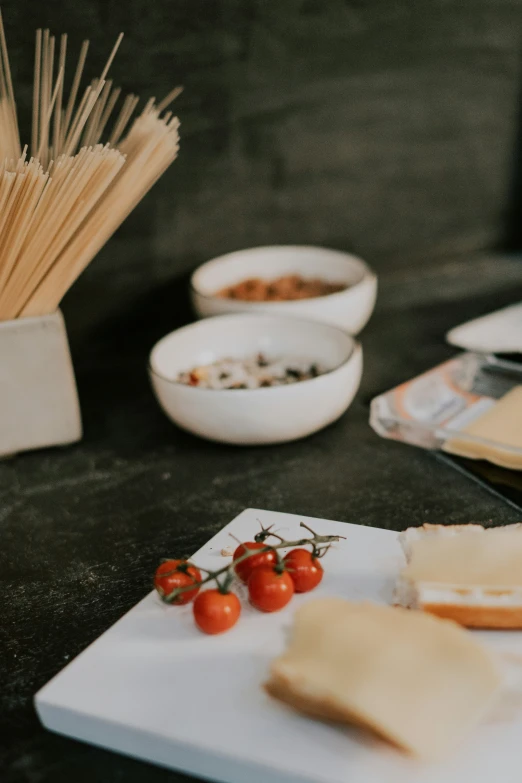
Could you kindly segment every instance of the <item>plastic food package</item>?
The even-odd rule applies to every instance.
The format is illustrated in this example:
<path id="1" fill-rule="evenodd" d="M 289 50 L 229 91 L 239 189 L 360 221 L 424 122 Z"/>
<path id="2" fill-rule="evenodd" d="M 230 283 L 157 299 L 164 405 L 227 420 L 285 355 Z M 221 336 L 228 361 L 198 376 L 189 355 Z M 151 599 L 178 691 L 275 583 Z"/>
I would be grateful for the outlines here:
<path id="1" fill-rule="evenodd" d="M 522 470 L 522 367 L 484 354 L 462 353 L 456 357 L 374 399 L 371 404 L 370 425 L 381 436 L 429 449 L 438 449 L 474 459 L 484 459 L 503 467 Z"/>

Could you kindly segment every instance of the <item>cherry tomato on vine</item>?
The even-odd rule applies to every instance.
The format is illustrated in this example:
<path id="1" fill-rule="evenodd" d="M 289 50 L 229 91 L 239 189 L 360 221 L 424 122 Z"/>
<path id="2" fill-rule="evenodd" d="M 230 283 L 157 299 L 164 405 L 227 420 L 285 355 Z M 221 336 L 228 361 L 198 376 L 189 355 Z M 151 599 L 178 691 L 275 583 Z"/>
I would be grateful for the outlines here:
<path id="1" fill-rule="evenodd" d="M 245 584 L 248 583 L 250 576 L 254 570 L 261 566 L 270 565 L 275 563 L 277 559 L 275 552 L 271 550 L 251 555 L 235 566 L 235 573 Z M 245 554 L 247 550 L 261 550 L 265 548 L 266 544 L 258 542 L 246 542 L 239 545 L 236 549 L 233 556 L 233 561 Z"/>
<path id="2" fill-rule="evenodd" d="M 304 593 L 312 590 L 321 582 L 324 572 L 323 568 L 318 558 L 313 556 L 309 550 L 302 548 L 292 549 L 284 558 L 284 561 L 297 593 Z"/>
<path id="3" fill-rule="evenodd" d="M 189 562 L 184 560 L 168 560 L 160 564 L 155 573 L 154 580 L 154 586 L 162 598 L 170 594 L 177 588 L 189 586 L 202 580 L 201 573 L 198 568 Z M 196 584 L 194 589 L 187 590 L 176 597 L 171 603 L 179 605 L 186 604 L 193 600 L 199 591 L 199 585 Z"/>
<path id="4" fill-rule="evenodd" d="M 278 611 L 286 606 L 291 599 L 294 593 L 294 585 L 292 579 L 287 571 L 280 571 L 277 567 L 271 566 L 260 566 L 253 571 L 248 582 L 248 588 L 250 601 L 255 608 L 265 612 L 273 612 Z"/>
<path id="5" fill-rule="evenodd" d="M 218 634 L 227 631 L 235 625 L 240 615 L 241 609 L 241 605 L 238 597 L 232 592 L 224 593 L 217 589 L 210 589 L 200 592 L 195 601 L 193 607 L 194 617 L 196 624 L 200 630 L 208 634 Z"/>

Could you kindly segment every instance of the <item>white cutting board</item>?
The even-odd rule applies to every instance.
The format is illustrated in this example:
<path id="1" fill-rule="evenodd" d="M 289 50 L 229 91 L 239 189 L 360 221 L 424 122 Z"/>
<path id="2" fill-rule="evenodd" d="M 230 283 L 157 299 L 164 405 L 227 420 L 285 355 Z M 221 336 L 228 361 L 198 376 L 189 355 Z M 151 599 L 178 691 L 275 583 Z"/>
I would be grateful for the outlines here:
<path id="1" fill-rule="evenodd" d="M 164 766 L 225 783 L 459 783 L 466 781 L 516 783 L 522 781 L 522 722 L 489 723 L 476 730 L 472 738 L 449 761 L 428 766 L 405 757 L 391 747 L 349 728 L 325 724 L 294 713 L 269 697 L 261 689 L 271 660 L 284 648 L 284 635 L 296 606 L 321 594 L 390 602 L 394 579 L 403 561 L 396 533 L 378 529 L 304 518 L 318 533 L 346 535 L 324 559 L 325 576 L 320 587 L 308 595 L 298 596 L 281 613 L 264 615 L 245 605 L 238 625 L 226 635 L 209 637 L 202 634 L 194 627 L 190 607 L 166 607 L 152 592 L 72 662 L 35 696 L 36 708 L 44 726 L 59 733 Z M 220 550 L 231 545 L 230 533 L 246 541 L 259 530 L 258 519 L 277 528 L 287 539 L 300 537 L 299 516 L 247 509 L 194 555 L 194 561 L 203 567 L 216 568 L 225 563 Z M 488 633 L 482 635 L 496 646 L 522 652 L 522 633 Z"/>

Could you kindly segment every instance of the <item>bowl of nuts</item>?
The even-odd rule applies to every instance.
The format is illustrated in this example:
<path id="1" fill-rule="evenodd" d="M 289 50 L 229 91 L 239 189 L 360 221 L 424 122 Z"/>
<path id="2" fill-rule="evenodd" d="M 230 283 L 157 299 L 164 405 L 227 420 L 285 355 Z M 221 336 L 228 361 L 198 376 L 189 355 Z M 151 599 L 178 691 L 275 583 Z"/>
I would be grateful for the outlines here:
<path id="1" fill-rule="evenodd" d="M 353 335 L 358 334 L 369 320 L 375 304 L 377 289 L 377 277 L 363 260 L 348 253 L 312 246 L 268 246 L 248 249 L 226 254 L 204 264 L 195 271 L 191 279 L 191 294 L 194 307 L 199 317 L 245 312 L 293 316 L 319 321 L 336 326 Z"/>
<path id="2" fill-rule="evenodd" d="M 202 320 L 168 334 L 154 346 L 150 356 L 149 373 L 154 392 L 163 411 L 178 426 L 203 438 L 238 445 L 282 443 L 307 436 L 334 422 L 347 410 L 358 389 L 362 371 L 362 349 L 348 333 L 326 324 L 284 316 L 233 314 Z"/>

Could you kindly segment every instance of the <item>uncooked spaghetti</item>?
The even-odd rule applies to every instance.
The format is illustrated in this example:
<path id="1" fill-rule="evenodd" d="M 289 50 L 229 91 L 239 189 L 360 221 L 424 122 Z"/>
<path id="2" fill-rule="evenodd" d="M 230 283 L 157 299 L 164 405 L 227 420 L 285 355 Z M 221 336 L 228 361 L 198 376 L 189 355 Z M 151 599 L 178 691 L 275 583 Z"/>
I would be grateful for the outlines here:
<path id="1" fill-rule="evenodd" d="M 124 98 L 118 113 L 114 116 L 121 92 L 106 77 L 122 38 L 118 38 L 101 75 L 80 91 L 89 43 L 83 42 L 67 99 L 63 100 L 68 36 L 62 34 L 57 52 L 55 39 L 48 30 L 38 30 L 36 36 L 31 145 L 22 148 L 4 29 L 0 13 L 0 320 L 47 314 L 56 310 L 68 289 L 128 215 L 177 156 L 179 143 L 178 119 L 166 110 L 181 90 L 176 88 L 158 103 L 150 98 L 139 115 L 133 117 L 140 98 L 131 94 Z"/>

